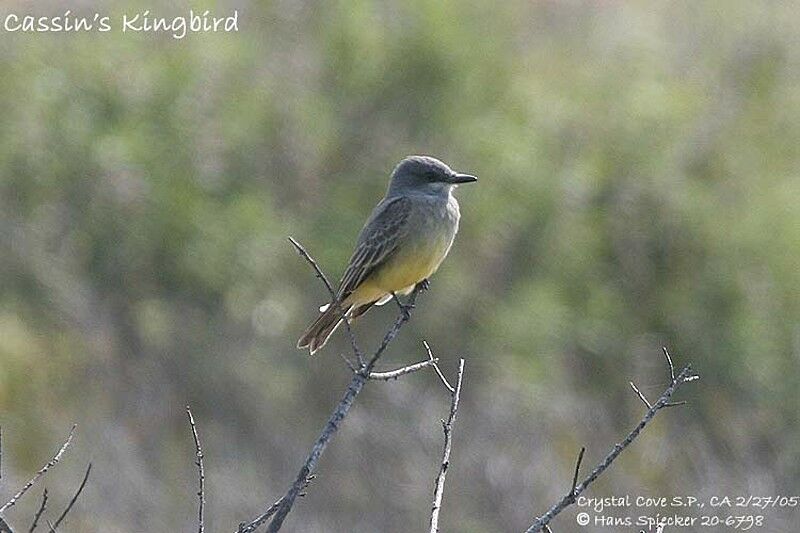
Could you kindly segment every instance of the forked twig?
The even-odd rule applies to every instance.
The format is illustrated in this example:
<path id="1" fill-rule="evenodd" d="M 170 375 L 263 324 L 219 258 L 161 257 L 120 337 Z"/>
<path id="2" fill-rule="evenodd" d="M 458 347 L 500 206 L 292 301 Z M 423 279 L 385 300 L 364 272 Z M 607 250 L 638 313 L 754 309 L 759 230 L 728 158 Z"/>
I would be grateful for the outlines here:
<path id="1" fill-rule="evenodd" d="M 666 347 L 662 347 L 668 367 L 672 384 L 676 384 L 676 380 L 673 362 L 668 350 Z M 649 409 L 653 407 L 644 395 L 632 381 L 628 382 L 632 389 L 646 406 Z M 672 407 L 684 405 L 688 402 L 685 401 L 680 401 L 676 402 L 666 402 L 663 407 Z M 686 381 L 692 381 L 699 378 L 697 375 L 687 377 Z"/>
<path id="2" fill-rule="evenodd" d="M 432 365 L 440 380 L 446 388 L 450 393 L 451 395 L 455 393 L 455 390 L 450 384 L 439 367 L 437 363 L 438 359 L 434 358 L 432 351 L 427 341 L 423 340 L 423 344 L 426 350 L 429 360 L 430 364 Z"/>

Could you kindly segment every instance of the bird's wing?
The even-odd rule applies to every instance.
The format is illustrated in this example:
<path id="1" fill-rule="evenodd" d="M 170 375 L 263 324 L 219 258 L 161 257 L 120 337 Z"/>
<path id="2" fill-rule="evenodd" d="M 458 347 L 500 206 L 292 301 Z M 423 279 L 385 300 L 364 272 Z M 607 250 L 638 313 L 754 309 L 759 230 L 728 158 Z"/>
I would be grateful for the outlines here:
<path id="1" fill-rule="evenodd" d="M 395 252 L 406 233 L 406 225 L 411 209 L 411 200 L 406 197 L 398 197 L 379 204 L 360 233 L 355 250 L 351 258 L 348 266 L 341 280 L 337 297 L 341 301 L 349 295 L 371 274 Z"/>

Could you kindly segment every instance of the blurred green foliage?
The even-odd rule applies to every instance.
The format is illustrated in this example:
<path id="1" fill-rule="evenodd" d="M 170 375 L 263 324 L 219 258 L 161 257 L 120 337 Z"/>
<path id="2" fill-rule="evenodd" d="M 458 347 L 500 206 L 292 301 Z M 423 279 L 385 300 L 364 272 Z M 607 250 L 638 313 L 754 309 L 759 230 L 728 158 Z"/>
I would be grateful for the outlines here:
<path id="1" fill-rule="evenodd" d="M 314 360 L 294 350 L 294 341 L 325 298 L 325 291 L 284 241 L 289 234 L 303 242 L 332 277 L 340 275 L 359 227 L 381 195 L 393 165 L 408 153 L 429 153 L 481 177 L 477 186 L 459 190 L 464 221 L 456 245 L 385 364 L 422 357 L 419 340 L 428 339 L 445 362 L 467 357 L 466 406 L 458 431 L 443 518 L 447 531 L 518 531 L 567 485 L 575 450 L 585 443 L 597 457 L 642 413 L 626 382 L 632 378 L 653 396 L 667 383 L 659 346 L 670 345 L 678 363 L 691 361 L 703 378 L 689 390 L 690 407 L 668 413 L 597 488 L 598 493 L 776 492 L 797 488 L 800 396 L 800 178 L 800 21 L 794 4 L 777 2 L 511 2 L 503 4 L 418 0 L 407 2 L 218 2 L 216 10 L 241 9 L 241 33 L 193 35 L 179 41 L 155 35 L 0 35 L 0 414 L 19 477 L 37 465 L 73 420 L 86 428 L 80 447 L 95 458 L 96 478 L 75 518 L 89 531 L 175 530 L 192 520 L 191 449 L 182 406 L 191 401 L 207 443 L 213 527 L 228 530 L 281 491 L 344 385 L 347 373 L 336 354 L 348 348 L 341 337 Z M 412 531 L 424 524 L 445 402 L 432 377 L 412 376 L 401 384 L 375 385 L 344 428 L 293 525 L 301 531 Z M 357 324 L 364 343 L 374 343 L 394 312 L 388 305 Z M 118 3 L 113 13 L 136 10 Z"/>

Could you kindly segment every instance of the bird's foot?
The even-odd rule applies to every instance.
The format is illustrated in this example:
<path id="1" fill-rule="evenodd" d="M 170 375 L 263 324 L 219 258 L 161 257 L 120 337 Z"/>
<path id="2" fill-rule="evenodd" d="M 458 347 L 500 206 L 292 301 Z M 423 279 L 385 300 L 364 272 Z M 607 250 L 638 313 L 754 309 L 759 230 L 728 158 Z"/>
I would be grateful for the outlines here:
<path id="1" fill-rule="evenodd" d="M 392 296 L 397 305 L 405 320 L 409 320 L 411 316 L 411 311 L 416 307 L 412 304 L 403 304 L 399 298 L 396 293 L 392 292 Z"/>
<path id="2" fill-rule="evenodd" d="M 416 285 L 416 289 L 420 292 L 427 291 L 430 289 L 430 281 L 426 278 L 425 278 Z"/>

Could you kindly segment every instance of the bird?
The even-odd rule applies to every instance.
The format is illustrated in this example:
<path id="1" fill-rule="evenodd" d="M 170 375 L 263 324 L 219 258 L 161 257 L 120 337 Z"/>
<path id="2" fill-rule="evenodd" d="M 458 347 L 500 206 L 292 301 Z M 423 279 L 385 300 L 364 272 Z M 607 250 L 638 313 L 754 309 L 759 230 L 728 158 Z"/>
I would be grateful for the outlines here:
<path id="1" fill-rule="evenodd" d="M 427 287 L 428 279 L 438 268 L 449 252 L 459 227 L 460 209 L 453 192 L 458 185 L 478 181 L 476 176 L 453 171 L 447 164 L 431 156 L 413 155 L 404 158 L 392 171 L 385 196 L 375 207 L 359 234 L 351 258 L 339 282 L 334 301 L 320 308 L 320 315 L 304 332 L 296 344 L 299 349 L 308 349 L 311 356 L 323 347 L 344 318 L 351 322 L 375 305 L 382 305 L 394 297 L 411 293 L 418 284 Z"/>

